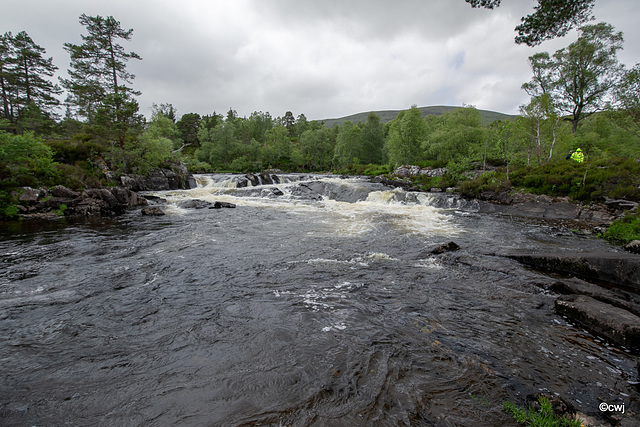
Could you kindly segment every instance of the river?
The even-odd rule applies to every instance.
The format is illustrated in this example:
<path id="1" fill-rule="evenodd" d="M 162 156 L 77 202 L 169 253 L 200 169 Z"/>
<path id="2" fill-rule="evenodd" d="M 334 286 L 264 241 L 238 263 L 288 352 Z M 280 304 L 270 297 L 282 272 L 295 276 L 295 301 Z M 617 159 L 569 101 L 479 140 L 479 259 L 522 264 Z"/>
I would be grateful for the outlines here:
<path id="1" fill-rule="evenodd" d="M 198 189 L 152 193 L 166 200 L 163 217 L 144 217 L 135 209 L 118 217 L 44 224 L 8 223 L 0 225 L 0 424 L 10 426 L 236 426 L 240 425 L 343 426 L 387 425 L 490 426 L 515 424 L 501 409 L 506 399 L 522 405 L 527 394 L 546 391 L 572 402 L 580 412 L 599 417 L 599 403 L 638 403 L 636 359 L 628 350 L 604 341 L 554 313 L 554 296 L 543 289 L 560 278 L 530 270 L 503 255 L 521 252 L 610 251 L 618 250 L 602 240 L 580 236 L 561 226 L 479 213 L 478 205 L 449 194 L 410 193 L 360 179 L 325 176 L 281 175 L 279 184 L 237 188 L 238 176 L 200 175 Z M 179 203 L 192 199 L 236 203 L 236 209 L 185 209 Z M 454 240 L 462 249 L 440 255 L 430 254 L 431 247 Z"/>

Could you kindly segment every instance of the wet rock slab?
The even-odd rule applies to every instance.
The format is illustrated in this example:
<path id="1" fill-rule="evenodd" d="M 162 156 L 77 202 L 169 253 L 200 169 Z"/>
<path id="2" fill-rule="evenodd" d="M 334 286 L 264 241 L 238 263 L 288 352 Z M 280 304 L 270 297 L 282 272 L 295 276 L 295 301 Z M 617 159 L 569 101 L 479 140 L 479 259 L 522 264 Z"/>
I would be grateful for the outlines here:
<path id="1" fill-rule="evenodd" d="M 627 288 L 636 292 L 640 292 L 640 257 L 634 254 L 614 252 L 604 252 L 602 253 L 578 253 L 557 255 L 537 254 L 514 254 L 509 257 L 529 266 L 545 271 L 571 275 L 588 280 L 596 280 Z"/>
<path id="2" fill-rule="evenodd" d="M 636 349 L 640 349 L 640 317 L 628 311 L 600 301 L 585 295 L 566 295 L 558 298 L 555 303 L 555 308 L 558 314 L 564 315 L 580 323 L 592 331 L 605 337 L 616 343 Z"/>

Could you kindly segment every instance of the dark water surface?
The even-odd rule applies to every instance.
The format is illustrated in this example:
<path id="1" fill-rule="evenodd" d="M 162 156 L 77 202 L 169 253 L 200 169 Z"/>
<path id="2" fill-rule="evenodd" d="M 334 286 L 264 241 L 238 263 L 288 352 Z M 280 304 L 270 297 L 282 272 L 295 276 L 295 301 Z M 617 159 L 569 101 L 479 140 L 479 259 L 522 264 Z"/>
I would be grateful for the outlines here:
<path id="1" fill-rule="evenodd" d="M 199 189 L 154 194 L 166 198 L 165 217 L 143 217 L 135 210 L 117 218 L 33 227 L 29 224 L 0 225 L 0 425 L 81 426 L 391 425 L 439 425 L 483 426 L 514 424 L 501 410 L 505 399 L 521 404 L 527 394 L 546 390 L 570 401 L 583 413 L 600 417 L 599 403 L 624 403 L 628 411 L 638 407 L 636 357 L 574 326 L 553 311 L 554 297 L 542 289 L 557 279 L 527 269 L 501 255 L 520 251 L 554 253 L 566 251 L 617 250 L 601 240 L 580 238 L 561 228 L 478 214 L 474 206 L 447 195 L 428 195 L 387 189 L 358 179 L 282 176 L 283 184 L 236 189 L 231 177 L 201 176 Z M 177 204 L 190 198 L 234 202 L 237 209 L 182 209 Z M 433 245 L 454 240 L 462 250 L 435 257 L 427 252 Z"/>

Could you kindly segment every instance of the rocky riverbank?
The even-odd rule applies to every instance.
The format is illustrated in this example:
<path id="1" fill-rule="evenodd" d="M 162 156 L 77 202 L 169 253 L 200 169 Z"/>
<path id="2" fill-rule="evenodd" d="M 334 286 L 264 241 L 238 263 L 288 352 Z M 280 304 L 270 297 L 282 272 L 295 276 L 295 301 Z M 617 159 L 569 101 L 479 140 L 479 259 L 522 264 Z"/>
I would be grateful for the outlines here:
<path id="1" fill-rule="evenodd" d="M 114 186 L 102 188 L 92 188 L 81 191 L 76 191 L 64 186 L 58 186 L 51 188 L 36 188 L 26 187 L 20 188 L 16 191 L 17 207 L 20 218 L 26 220 L 49 220 L 64 217 L 77 217 L 110 216 L 120 214 L 129 209 L 148 205 L 147 200 L 136 193 L 140 191 L 157 191 L 177 189 L 188 189 L 197 187 L 195 179 L 182 164 L 172 169 L 157 169 L 144 176 L 138 175 L 124 175 L 117 177 L 109 176 Z"/>

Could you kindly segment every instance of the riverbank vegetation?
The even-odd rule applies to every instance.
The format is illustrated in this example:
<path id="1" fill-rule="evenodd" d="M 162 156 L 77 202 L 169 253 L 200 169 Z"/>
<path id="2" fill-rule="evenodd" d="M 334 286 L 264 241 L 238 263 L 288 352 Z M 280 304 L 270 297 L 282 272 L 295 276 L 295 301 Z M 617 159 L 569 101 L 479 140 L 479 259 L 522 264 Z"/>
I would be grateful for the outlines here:
<path id="1" fill-rule="evenodd" d="M 64 185 L 75 190 L 91 187 L 114 185 L 121 174 L 145 174 L 155 168 L 183 163 L 193 173 L 220 172 L 254 172 L 266 169 L 279 169 L 286 172 L 328 172 L 363 175 L 391 174 L 398 165 L 409 164 L 448 170 L 443 177 L 415 177 L 416 184 L 426 189 L 456 187 L 465 195 L 473 198 L 486 191 L 522 191 L 568 197 L 581 202 L 602 201 L 605 197 L 640 201 L 640 63 L 629 69 L 617 62 L 616 54 L 622 47 L 623 36 L 610 25 L 603 23 L 581 27 L 577 40 L 553 54 L 540 52 L 529 58 L 533 78 L 522 87 L 531 97 L 516 116 L 492 121 L 471 105 L 437 114 L 424 114 L 416 105 L 392 117 L 371 112 L 359 121 L 346 120 L 332 126 L 289 111 L 275 117 L 268 112 L 256 112 L 241 118 L 233 108 L 225 114 L 179 113 L 171 103 L 154 104 L 150 119 L 140 115 L 131 73 L 126 70 L 128 62 L 143 59 L 136 52 L 127 52 L 121 43 L 131 40 L 133 29 L 124 30 L 114 18 L 82 15 L 79 22 L 84 29 L 81 44 L 64 44 L 71 60 L 66 78 L 51 81 L 57 68 L 52 58 L 25 33 L 5 33 L 0 39 L 0 217 L 15 217 L 19 187 Z M 580 164 L 566 159 L 568 152 L 581 147 L 585 160 Z M 637 218 L 630 215 L 624 224 L 636 224 Z"/>
<path id="2" fill-rule="evenodd" d="M 582 427 L 583 423 L 580 419 L 570 416 L 569 414 L 559 415 L 555 413 L 551 401 L 543 395 L 540 395 L 534 405 L 524 408 L 516 406 L 513 402 L 508 401 L 503 404 L 503 408 L 505 412 L 513 416 L 514 420 L 520 425 L 536 427 Z"/>

